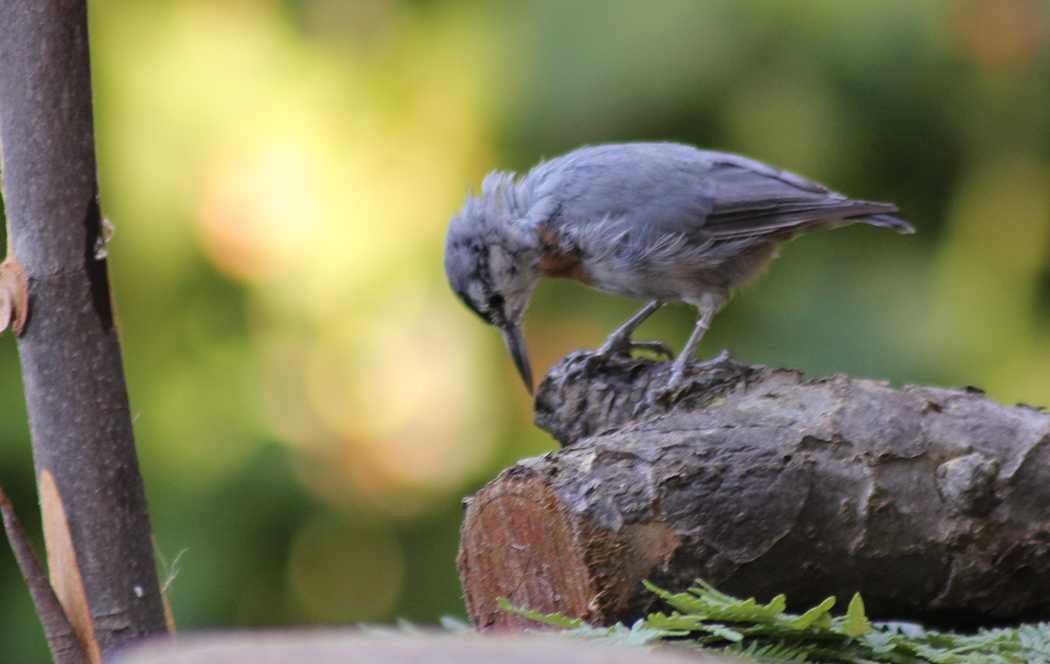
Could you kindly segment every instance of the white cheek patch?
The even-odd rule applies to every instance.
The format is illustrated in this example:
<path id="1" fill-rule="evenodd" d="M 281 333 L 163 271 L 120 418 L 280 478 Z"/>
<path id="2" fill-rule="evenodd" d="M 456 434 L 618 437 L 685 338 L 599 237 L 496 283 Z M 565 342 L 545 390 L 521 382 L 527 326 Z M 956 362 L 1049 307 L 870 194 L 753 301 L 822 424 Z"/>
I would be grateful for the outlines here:
<path id="1" fill-rule="evenodd" d="M 484 290 L 480 283 L 474 282 L 469 284 L 467 290 L 467 294 L 471 302 L 481 304 L 481 305 L 485 304 L 484 294 Z"/>
<path id="2" fill-rule="evenodd" d="M 489 262 L 490 274 L 494 277 L 503 276 L 512 270 L 512 262 L 510 257 L 502 248 L 495 246 L 491 246 L 489 256 Z"/>

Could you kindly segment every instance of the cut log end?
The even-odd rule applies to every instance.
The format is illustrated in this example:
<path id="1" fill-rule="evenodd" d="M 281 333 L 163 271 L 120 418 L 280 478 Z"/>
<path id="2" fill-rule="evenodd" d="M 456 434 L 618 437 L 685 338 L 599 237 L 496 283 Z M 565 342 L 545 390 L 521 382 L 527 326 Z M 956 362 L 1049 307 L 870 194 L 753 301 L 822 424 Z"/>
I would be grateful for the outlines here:
<path id="1" fill-rule="evenodd" d="M 468 502 L 458 563 L 469 614 L 481 630 L 515 630 L 545 626 L 519 614 L 503 610 L 498 603 L 502 597 L 514 606 L 544 613 L 556 613 L 598 624 L 614 622 L 623 612 L 639 584 L 655 567 L 666 566 L 679 541 L 676 535 L 660 523 L 627 524 L 616 530 L 597 527 L 577 513 L 557 495 L 545 473 L 520 465 L 504 472 Z"/>
<path id="2" fill-rule="evenodd" d="M 586 562 L 578 538 L 579 519 L 569 512 L 546 483 L 532 470 L 515 467 L 504 472 L 469 501 L 461 532 L 462 540 L 458 561 L 461 578 L 471 580 L 464 587 L 467 608 L 476 625 L 483 630 L 513 630 L 540 625 L 526 617 L 500 609 L 499 600 L 504 598 L 516 606 L 547 613 L 559 612 L 576 617 L 588 616 L 596 594 L 586 575 Z M 555 575 L 550 572 L 554 569 L 563 570 Z"/>

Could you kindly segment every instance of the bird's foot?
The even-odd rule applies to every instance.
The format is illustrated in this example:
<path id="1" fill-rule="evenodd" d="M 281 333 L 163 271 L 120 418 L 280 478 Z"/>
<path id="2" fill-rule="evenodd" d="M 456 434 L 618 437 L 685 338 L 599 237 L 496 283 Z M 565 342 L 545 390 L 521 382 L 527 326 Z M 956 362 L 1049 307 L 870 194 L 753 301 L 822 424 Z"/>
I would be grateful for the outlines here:
<path id="1" fill-rule="evenodd" d="M 669 409 L 681 396 L 684 391 L 683 386 L 685 376 L 683 371 L 678 371 L 673 369 L 670 377 L 667 383 L 660 389 L 650 393 L 648 400 L 650 407 L 660 410 Z"/>
<path id="2" fill-rule="evenodd" d="M 610 337 L 604 344 L 595 351 L 594 356 L 602 360 L 607 360 L 616 355 L 623 355 L 630 356 L 633 350 L 645 350 L 665 357 L 669 359 L 674 358 L 674 353 L 664 342 L 657 340 L 634 341 L 629 337 Z"/>
<path id="3" fill-rule="evenodd" d="M 673 364 L 671 368 L 671 374 L 668 381 L 663 388 L 651 393 L 648 400 L 651 406 L 663 409 L 669 408 L 687 391 L 691 384 L 686 384 L 686 371 L 687 363 L 681 355 Z M 729 351 L 725 348 L 718 356 L 693 364 L 697 368 L 703 368 L 719 364 L 731 358 Z"/>

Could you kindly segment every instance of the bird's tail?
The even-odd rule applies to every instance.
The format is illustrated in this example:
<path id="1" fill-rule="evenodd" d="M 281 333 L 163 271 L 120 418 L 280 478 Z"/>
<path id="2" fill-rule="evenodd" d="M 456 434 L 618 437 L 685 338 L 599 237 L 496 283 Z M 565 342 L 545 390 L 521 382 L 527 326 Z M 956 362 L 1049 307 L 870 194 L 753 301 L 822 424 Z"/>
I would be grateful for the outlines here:
<path id="1" fill-rule="evenodd" d="M 891 214 L 874 214 L 856 218 L 856 220 L 865 222 L 873 225 L 890 228 L 902 234 L 910 234 L 915 232 L 914 227 L 905 220 Z"/>

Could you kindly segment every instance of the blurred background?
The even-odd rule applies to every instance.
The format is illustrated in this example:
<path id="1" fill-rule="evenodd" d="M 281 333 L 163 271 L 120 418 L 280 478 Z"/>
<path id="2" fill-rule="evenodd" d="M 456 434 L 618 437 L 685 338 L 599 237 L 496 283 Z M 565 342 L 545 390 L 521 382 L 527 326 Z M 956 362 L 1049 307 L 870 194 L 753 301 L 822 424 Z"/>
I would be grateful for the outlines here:
<path id="1" fill-rule="evenodd" d="M 823 181 L 853 197 L 895 201 L 920 233 L 909 237 L 862 225 L 806 236 L 786 246 L 765 276 L 733 298 L 703 341 L 702 356 L 727 348 L 744 360 L 801 368 L 810 376 L 841 372 L 904 383 L 980 386 L 1002 401 L 1050 405 L 1050 9 L 1046 0 L 665 0 L 659 3 L 552 0 L 495 3 L 461 0 L 91 0 L 90 9 L 100 176 L 104 212 L 116 227 L 109 251 L 135 425 L 160 555 L 179 570 L 167 590 L 180 628 L 392 621 L 432 623 L 444 615 L 464 617 L 455 566 L 461 500 L 518 458 L 551 450 L 556 444 L 532 425 L 530 403 L 499 336 L 454 299 L 442 272 L 443 237 L 448 219 L 490 168 L 523 169 L 582 144 L 631 140 L 673 140 L 742 153 Z M 562 281 L 541 284 L 526 322 L 537 376 L 571 349 L 594 346 L 639 306 Z M 39 530 L 30 449 L 14 339 L 0 336 L 0 480 L 29 528 Z M 0 662 L 48 662 L 41 629 L 8 548 L 0 545 Z M 659 313 L 639 334 L 683 344 L 695 312 L 680 305 Z"/>

